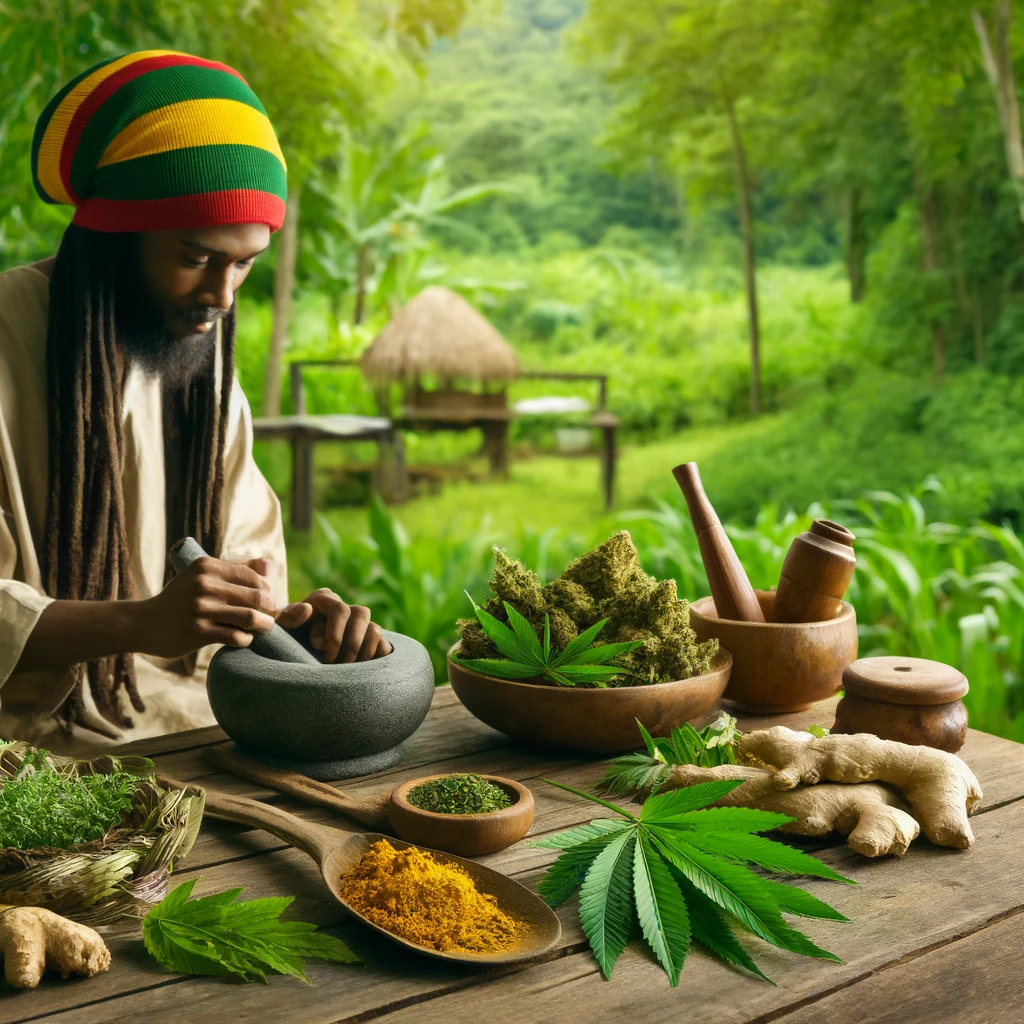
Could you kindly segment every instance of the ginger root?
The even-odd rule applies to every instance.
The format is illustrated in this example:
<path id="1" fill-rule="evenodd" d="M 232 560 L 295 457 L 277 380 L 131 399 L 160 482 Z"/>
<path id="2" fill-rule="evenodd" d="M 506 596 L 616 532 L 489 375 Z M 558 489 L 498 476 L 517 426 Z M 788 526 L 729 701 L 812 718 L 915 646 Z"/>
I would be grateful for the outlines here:
<path id="1" fill-rule="evenodd" d="M 919 824 L 908 812 L 909 808 L 894 790 L 882 784 L 868 783 L 845 785 L 826 783 L 781 791 L 775 787 L 773 776 L 768 770 L 735 765 L 701 768 L 691 765 L 673 766 L 667 787 L 679 787 L 723 779 L 746 778 L 747 782 L 716 802 L 715 806 L 745 806 L 789 815 L 798 820 L 782 826 L 778 830 L 808 836 L 824 836 L 835 830 L 848 839 L 848 846 L 869 858 L 891 854 L 902 856 L 919 831 Z"/>
<path id="2" fill-rule="evenodd" d="M 849 847 L 871 858 L 891 853 L 901 857 L 920 830 L 936 845 L 966 849 L 974 840 L 967 816 L 982 799 L 980 784 L 968 766 L 954 755 L 933 748 L 882 740 L 870 734 L 834 735 L 818 738 L 782 727 L 745 733 L 738 739 L 737 756 L 741 764 L 704 768 L 688 765 L 673 766 L 668 785 L 676 787 L 723 779 L 747 779 L 745 783 L 717 803 L 723 806 L 746 806 L 783 813 L 798 819 L 782 829 L 809 836 L 824 835 L 833 830 L 847 837 Z"/>
<path id="3" fill-rule="evenodd" d="M 57 970 L 65 980 L 74 973 L 90 977 L 107 970 L 111 962 L 110 953 L 100 935 L 91 928 L 69 920 L 43 908 L 0 906 L 0 947 L 7 982 L 17 988 L 36 988 L 46 968 Z"/>
<path id="4" fill-rule="evenodd" d="M 776 768 L 772 781 L 778 790 L 791 790 L 799 784 L 813 785 L 821 780 L 839 783 L 883 782 L 895 787 L 908 802 L 926 837 L 938 845 L 966 849 L 974 840 L 968 816 L 983 798 L 980 784 L 966 763 L 955 755 L 930 747 L 883 740 L 871 734 L 838 734 L 817 738 L 782 727 L 745 733 L 739 741 L 738 757 L 756 760 Z"/>

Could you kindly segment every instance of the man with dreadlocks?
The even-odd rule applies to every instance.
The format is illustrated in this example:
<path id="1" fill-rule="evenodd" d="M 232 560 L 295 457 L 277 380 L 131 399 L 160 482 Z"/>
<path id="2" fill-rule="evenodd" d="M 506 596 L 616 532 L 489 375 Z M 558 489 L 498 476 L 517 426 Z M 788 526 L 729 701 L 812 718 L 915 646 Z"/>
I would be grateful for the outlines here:
<path id="1" fill-rule="evenodd" d="M 104 61 L 75 78 L 50 101 L 37 122 L 32 153 L 34 182 L 42 199 L 76 207 L 56 257 L 0 274 L 0 734 L 66 749 L 113 741 L 133 725 L 124 708 L 126 698 L 135 712 L 134 737 L 213 723 L 204 688 L 191 672 L 208 661 L 209 644 L 245 645 L 275 622 L 290 628 L 305 626 L 325 661 L 367 659 L 391 652 L 367 608 L 351 607 L 327 589 L 288 605 L 280 505 L 252 459 L 252 414 L 234 376 L 235 293 L 285 217 L 285 162 L 265 110 L 239 73 L 222 64 L 171 51 L 142 51 Z M 193 534 L 211 555 L 174 577 L 165 558 L 170 542 Z"/>

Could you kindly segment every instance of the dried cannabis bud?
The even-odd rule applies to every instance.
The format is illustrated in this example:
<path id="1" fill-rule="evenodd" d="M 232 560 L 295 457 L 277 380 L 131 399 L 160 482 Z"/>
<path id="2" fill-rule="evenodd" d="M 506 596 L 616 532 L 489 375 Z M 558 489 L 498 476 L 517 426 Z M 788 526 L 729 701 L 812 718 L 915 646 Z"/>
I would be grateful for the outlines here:
<path id="1" fill-rule="evenodd" d="M 688 603 L 678 598 L 675 580 L 659 581 L 645 573 L 639 564 L 636 548 L 628 531 L 620 531 L 602 544 L 574 560 L 559 578 L 542 587 L 535 573 L 495 548 L 495 567 L 490 586 L 496 595 L 484 608 L 503 622 L 508 620 L 502 602 L 507 601 L 526 618 L 541 637 L 546 613 L 550 621 L 552 646 L 562 649 L 593 623 L 609 618 L 598 643 L 610 643 L 643 640 L 645 645 L 612 662 L 622 667 L 622 674 L 609 682 L 609 686 L 641 685 L 689 678 L 709 671 L 720 647 L 716 639 L 699 644 L 690 625 Z M 470 659 L 501 657 L 499 652 L 474 619 L 464 619 L 458 624 L 463 656 Z"/>

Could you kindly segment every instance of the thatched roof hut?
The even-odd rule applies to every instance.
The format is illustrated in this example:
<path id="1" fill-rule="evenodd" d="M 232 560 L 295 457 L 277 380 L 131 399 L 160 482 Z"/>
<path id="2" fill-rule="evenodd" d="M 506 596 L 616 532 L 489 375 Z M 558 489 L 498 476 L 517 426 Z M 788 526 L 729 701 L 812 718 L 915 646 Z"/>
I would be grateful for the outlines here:
<path id="1" fill-rule="evenodd" d="M 418 294 L 386 325 L 363 355 L 360 363 L 363 374 L 368 380 L 414 382 L 425 376 L 432 376 L 441 381 L 468 380 L 477 382 L 510 380 L 519 374 L 519 365 L 515 353 L 496 329 L 460 295 L 441 287 L 431 285 Z"/>

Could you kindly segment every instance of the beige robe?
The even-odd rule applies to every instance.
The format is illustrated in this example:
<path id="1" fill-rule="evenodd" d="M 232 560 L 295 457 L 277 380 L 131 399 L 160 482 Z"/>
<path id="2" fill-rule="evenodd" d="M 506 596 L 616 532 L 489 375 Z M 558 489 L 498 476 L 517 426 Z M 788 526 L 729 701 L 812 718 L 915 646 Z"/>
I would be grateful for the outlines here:
<path id="1" fill-rule="evenodd" d="M 200 652 L 196 672 L 184 675 L 182 662 L 135 656 L 139 690 L 148 709 L 142 715 L 128 709 L 135 725 L 121 737 L 105 722 L 111 737 L 80 727 L 69 744 L 62 739 L 51 716 L 71 690 L 69 671 L 14 672 L 27 640 L 50 599 L 43 594 L 37 552 L 43 548 L 48 480 L 48 433 L 46 355 L 49 279 L 39 269 L 27 265 L 0 274 L 0 738 L 29 740 L 56 750 L 86 750 L 116 742 L 214 724 L 205 689 L 205 669 L 214 646 Z M 122 425 L 126 444 L 122 474 L 133 593 L 141 600 L 162 590 L 167 546 L 177 538 L 167 536 L 165 517 L 161 392 L 159 382 L 130 367 L 124 382 Z M 224 527 L 223 558 L 237 562 L 262 557 L 273 559 L 271 582 L 279 605 L 287 602 L 286 562 L 279 501 L 253 460 L 251 412 L 237 380 L 232 389 L 225 457 Z M 99 720 L 86 685 L 87 710 Z"/>

